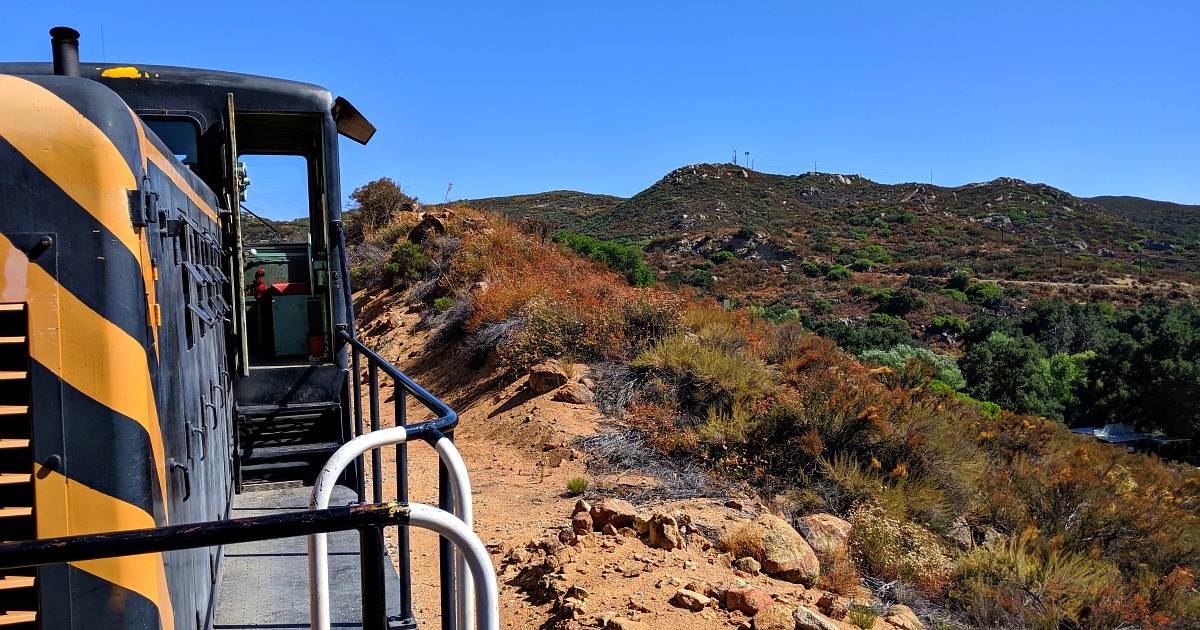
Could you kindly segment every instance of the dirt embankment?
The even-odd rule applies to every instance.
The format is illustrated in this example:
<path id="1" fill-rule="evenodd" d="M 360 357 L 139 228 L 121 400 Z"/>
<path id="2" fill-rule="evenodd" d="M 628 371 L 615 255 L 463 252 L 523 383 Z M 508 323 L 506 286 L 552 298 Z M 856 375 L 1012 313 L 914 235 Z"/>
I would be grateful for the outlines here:
<path id="1" fill-rule="evenodd" d="M 360 328 L 366 342 L 461 414 L 455 438 L 471 475 L 476 530 L 488 547 L 500 582 L 501 620 L 504 628 L 786 628 L 856 628 L 848 609 L 855 603 L 877 606 L 873 630 L 921 627 L 911 612 L 899 605 L 886 610 L 863 588 L 853 600 L 764 573 L 764 563 L 721 550 L 721 540 L 770 513 L 755 496 L 711 496 L 672 501 L 653 491 L 657 480 L 645 471 L 598 466 L 595 453 L 582 446 L 610 423 L 591 405 L 554 401 L 552 393 L 538 394 L 531 390 L 524 375 L 505 374 L 488 365 L 473 370 L 449 348 L 429 345 L 428 332 L 415 329 L 420 314 L 408 308 L 398 296 L 383 294 L 360 304 L 360 311 L 370 315 Z M 415 613 L 425 627 L 440 627 L 436 536 L 415 530 L 412 537 Z M 436 504 L 437 458 L 423 443 L 410 445 L 410 500 Z M 631 520 L 597 531 L 605 517 L 594 518 L 598 502 L 623 495 L 636 497 Z M 395 497 L 395 451 L 384 450 L 384 498 Z M 390 383 L 383 388 L 382 426 L 393 426 L 393 399 Z M 566 484 L 576 476 L 589 480 L 588 490 L 581 496 L 570 496 Z M 409 399 L 408 421 L 426 420 L 430 415 Z M 575 380 L 586 376 L 586 365 L 567 368 Z"/>

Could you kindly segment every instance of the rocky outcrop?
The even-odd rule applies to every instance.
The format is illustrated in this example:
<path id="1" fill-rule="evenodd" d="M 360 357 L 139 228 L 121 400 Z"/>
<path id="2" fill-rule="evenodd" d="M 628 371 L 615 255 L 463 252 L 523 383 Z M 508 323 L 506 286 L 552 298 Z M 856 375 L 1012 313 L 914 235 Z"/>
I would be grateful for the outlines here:
<path id="1" fill-rule="evenodd" d="M 711 603 L 711 599 L 705 595 L 685 589 L 679 589 L 670 601 L 672 605 L 695 612 L 702 610 Z"/>
<path id="2" fill-rule="evenodd" d="M 840 630 L 839 625 L 831 620 L 816 612 L 810 610 L 802 606 L 795 609 L 792 613 L 796 630 Z"/>
<path id="3" fill-rule="evenodd" d="M 812 549 L 822 556 L 826 555 L 837 549 L 842 548 L 848 541 L 852 526 L 849 522 L 829 514 L 820 513 L 807 515 L 797 519 L 796 526 Z"/>
<path id="4" fill-rule="evenodd" d="M 751 587 L 731 588 L 725 592 L 725 608 L 740 611 L 748 616 L 754 616 L 762 610 L 774 604 L 774 600 L 770 594 L 763 590 Z"/>
<path id="5" fill-rule="evenodd" d="M 565 384 L 569 380 L 566 372 L 556 359 L 549 359 L 530 368 L 528 379 L 529 387 L 536 393 L 541 394 L 550 392 Z"/>
<path id="6" fill-rule="evenodd" d="M 620 499 L 606 498 L 591 506 L 590 514 L 592 518 L 594 529 L 603 530 L 607 525 L 612 525 L 615 530 L 625 527 L 632 527 L 638 514 L 637 510 L 628 502 Z"/>
<path id="7" fill-rule="evenodd" d="M 649 521 L 649 545 L 669 551 L 676 549 L 681 549 L 685 547 L 685 542 L 679 530 L 678 524 L 675 518 L 665 513 L 656 513 Z"/>
<path id="8" fill-rule="evenodd" d="M 815 553 L 802 536 L 785 521 L 765 512 L 756 520 L 740 528 L 722 542 L 723 546 L 737 557 L 753 557 L 760 563 L 764 572 L 780 579 L 795 583 L 811 583 L 820 572 L 820 564 Z"/>
<path id="9" fill-rule="evenodd" d="M 900 630 L 925 630 L 924 626 L 910 608 L 903 605 L 898 604 L 890 607 L 885 618 L 885 620 Z"/>
<path id="10" fill-rule="evenodd" d="M 794 606 L 783 604 L 772 604 L 759 611 L 753 618 L 753 630 L 795 630 L 796 622 L 793 616 Z"/>
<path id="11" fill-rule="evenodd" d="M 594 400 L 594 393 L 582 381 L 577 381 L 564 384 L 553 395 L 552 400 L 574 404 L 591 404 Z"/>
<path id="12" fill-rule="evenodd" d="M 423 242 L 432 233 L 439 234 L 445 234 L 446 230 L 445 226 L 441 219 L 431 214 L 425 214 L 421 221 L 410 231 L 407 238 L 414 243 L 419 244 Z"/>

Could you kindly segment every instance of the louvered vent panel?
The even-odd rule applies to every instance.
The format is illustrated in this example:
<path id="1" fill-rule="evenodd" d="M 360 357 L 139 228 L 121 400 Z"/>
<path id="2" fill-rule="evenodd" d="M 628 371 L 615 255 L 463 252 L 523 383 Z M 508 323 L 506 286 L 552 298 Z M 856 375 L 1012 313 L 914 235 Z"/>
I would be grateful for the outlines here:
<path id="1" fill-rule="evenodd" d="M 36 537 L 34 504 L 30 367 L 28 315 L 24 304 L 0 303 L 0 541 L 30 540 Z M 24 630 L 39 628 L 36 569 L 12 569 L 0 572 L 0 627 Z"/>

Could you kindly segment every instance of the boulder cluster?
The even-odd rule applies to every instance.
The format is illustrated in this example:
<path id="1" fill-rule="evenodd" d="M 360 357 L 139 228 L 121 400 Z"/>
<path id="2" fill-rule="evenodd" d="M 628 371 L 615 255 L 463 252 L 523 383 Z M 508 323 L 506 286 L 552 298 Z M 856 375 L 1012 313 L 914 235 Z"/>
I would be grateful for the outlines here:
<path id="1" fill-rule="evenodd" d="M 684 512 L 663 510 L 643 513 L 627 501 L 608 497 L 593 504 L 581 499 L 574 505 L 569 526 L 506 553 L 501 563 L 506 583 L 517 587 L 533 605 L 548 604 L 554 615 L 551 627 L 572 630 L 600 627 L 609 630 L 649 630 L 648 620 L 661 614 L 663 606 L 697 615 L 697 621 L 725 619 L 737 630 L 829 630 L 853 628 L 848 603 L 833 593 L 811 588 L 820 570 L 819 558 L 845 547 L 852 525 L 825 513 L 798 518 L 795 526 L 765 511 L 718 537 Z M 651 579 L 650 588 L 662 593 L 657 612 L 651 599 L 639 590 L 627 598 L 627 611 L 612 610 L 612 596 L 592 594 L 597 577 L 605 580 Z M 881 629 L 925 630 L 915 615 L 906 607 L 897 605 L 880 612 Z M 706 559 L 709 565 L 728 567 L 715 581 L 700 571 Z M 668 572 L 671 565 L 680 565 L 694 577 L 677 578 Z M 803 585 L 781 590 L 784 582 Z"/>

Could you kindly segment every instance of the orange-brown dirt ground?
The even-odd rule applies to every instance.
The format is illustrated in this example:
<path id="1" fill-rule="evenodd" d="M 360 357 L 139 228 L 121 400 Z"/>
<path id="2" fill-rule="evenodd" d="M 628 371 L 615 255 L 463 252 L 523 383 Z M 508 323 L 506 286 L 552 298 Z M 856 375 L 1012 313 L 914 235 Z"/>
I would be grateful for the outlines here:
<path id="1" fill-rule="evenodd" d="M 571 445 L 578 438 L 595 433 L 606 419 L 592 406 L 551 401 L 551 394 L 533 394 L 522 375 L 505 374 L 488 365 L 473 370 L 451 350 L 429 344 L 429 331 L 416 331 L 419 312 L 404 305 L 403 297 L 385 293 L 370 300 L 360 296 L 359 310 L 372 316 L 361 324 L 360 337 L 371 347 L 457 411 L 461 420 L 454 438 L 469 470 L 473 492 L 475 529 L 489 549 L 500 583 L 501 627 L 510 628 L 603 627 L 606 619 L 614 616 L 635 620 L 654 628 L 751 629 L 750 617 L 715 605 L 694 613 L 668 603 L 681 587 L 696 582 L 759 587 L 772 595 L 778 603 L 814 606 L 823 591 L 732 568 L 730 556 L 703 542 L 700 534 L 689 534 L 687 549 L 670 551 L 649 547 L 644 538 L 590 534 L 587 541 L 565 546 L 561 579 L 588 592 L 583 611 L 566 618 L 553 601 L 543 602 L 513 584 L 523 564 L 511 560 L 513 550 L 531 547 L 571 527 L 572 511 L 579 497 L 567 495 L 567 481 L 579 476 L 589 480 L 588 500 L 602 497 L 598 490 L 655 483 L 653 479 L 633 474 L 618 478 L 591 477 L 585 469 L 586 458 Z M 638 505 L 645 517 L 658 512 L 683 512 L 709 532 L 726 532 L 758 515 L 764 508 L 755 496 L 740 496 L 741 510 L 725 506 L 727 496 Z M 413 530 L 411 541 L 415 614 L 423 627 L 440 628 L 437 538 L 429 531 Z M 410 500 L 437 505 L 437 457 L 432 448 L 421 442 L 409 444 Z M 389 379 L 381 376 L 381 427 L 394 426 L 393 391 Z M 394 448 L 383 448 L 384 500 L 395 498 Z M 408 422 L 418 422 L 433 417 L 409 397 Z M 880 617 L 871 630 L 888 630 L 895 627 Z M 832 623 L 848 630 L 857 628 L 844 619 Z M 394 537 L 387 544 L 395 562 Z M 858 600 L 865 603 L 870 595 L 864 591 Z"/>

